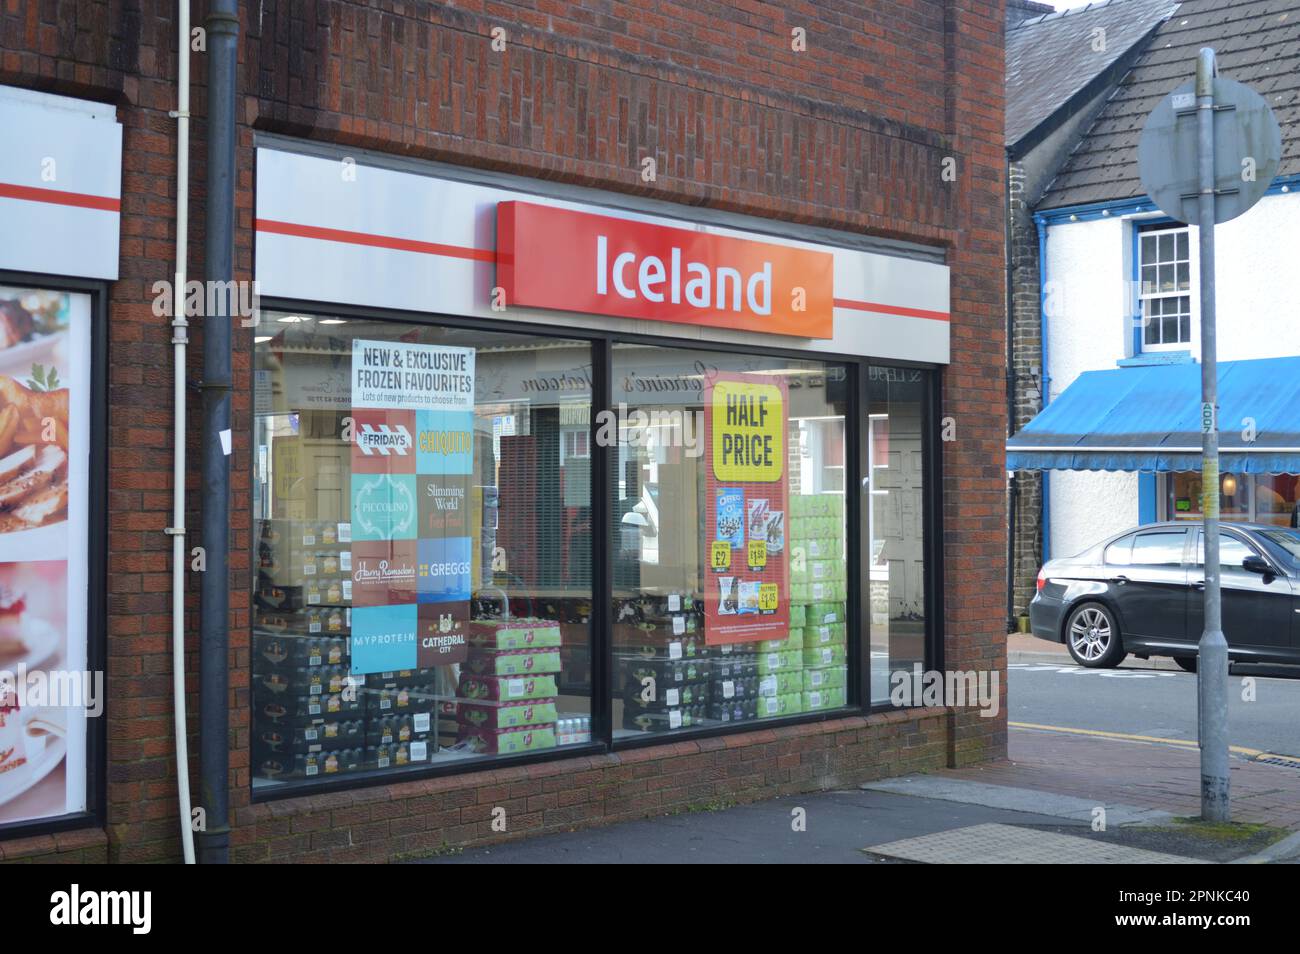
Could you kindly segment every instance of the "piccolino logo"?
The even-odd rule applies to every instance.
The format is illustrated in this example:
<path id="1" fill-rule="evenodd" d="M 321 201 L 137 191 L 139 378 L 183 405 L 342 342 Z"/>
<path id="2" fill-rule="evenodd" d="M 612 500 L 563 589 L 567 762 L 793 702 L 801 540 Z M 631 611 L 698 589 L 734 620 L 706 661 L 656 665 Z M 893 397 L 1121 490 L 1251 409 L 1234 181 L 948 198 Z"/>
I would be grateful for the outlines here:
<path id="1" fill-rule="evenodd" d="M 1000 710 L 1000 673 L 996 670 L 974 671 L 925 671 L 920 663 L 913 665 L 912 672 L 901 669 L 890 672 L 890 702 L 896 707 L 979 707 L 981 717 L 994 718 Z"/>
<path id="2" fill-rule="evenodd" d="M 151 891 L 84 891 L 74 882 L 68 891 L 56 891 L 51 896 L 50 923 L 57 926 L 130 926 L 134 934 L 141 935 L 151 933 Z"/>

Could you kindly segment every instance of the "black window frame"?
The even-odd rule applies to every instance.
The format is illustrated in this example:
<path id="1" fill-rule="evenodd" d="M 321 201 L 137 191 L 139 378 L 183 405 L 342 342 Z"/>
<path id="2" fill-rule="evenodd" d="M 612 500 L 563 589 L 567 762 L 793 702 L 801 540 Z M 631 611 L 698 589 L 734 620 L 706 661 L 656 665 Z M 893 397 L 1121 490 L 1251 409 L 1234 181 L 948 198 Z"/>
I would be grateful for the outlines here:
<path id="1" fill-rule="evenodd" d="M 533 752 L 460 761 L 392 772 L 363 772 L 326 779 L 286 780 L 272 787 L 248 788 L 253 803 L 387 785 L 635 749 L 894 710 L 887 701 L 874 705 L 869 700 L 871 617 L 862 586 L 850 587 L 846 619 L 857 622 L 848 631 L 847 704 L 842 707 L 775 718 L 649 734 L 643 738 L 613 738 L 612 549 L 608 544 L 611 522 L 609 488 L 616 462 L 610 458 L 615 448 L 599 447 L 594 436 L 600 412 L 615 410 L 612 398 L 613 346 L 626 343 L 694 351 L 737 352 L 761 356 L 842 364 L 848 376 L 845 439 L 848 578 L 862 581 L 868 570 L 862 548 L 868 516 L 862 491 L 866 449 L 863 428 L 870 367 L 918 369 L 927 376 L 922 402 L 923 532 L 926 669 L 943 668 L 942 460 L 938 416 L 942 405 L 943 365 L 768 345 L 730 345 L 723 342 L 498 318 L 488 318 L 268 296 L 258 303 L 261 313 L 282 312 L 489 332 L 493 331 L 585 342 L 591 347 L 592 385 L 590 429 L 592 520 L 592 604 L 605 609 L 592 615 L 589 640 L 592 657 L 592 742 Z M 251 560 L 244 586 L 251 634 L 254 567 Z M 255 347 L 256 325 L 246 341 L 251 354 Z M 250 494 L 257 475 L 251 466 L 247 475 Z M 250 513 L 250 539 L 255 517 Z"/>
<path id="2" fill-rule="evenodd" d="M 0 269 L 0 285 L 90 295 L 91 304 L 90 353 L 87 541 L 86 545 L 87 577 L 86 660 L 90 672 L 103 674 L 103 708 L 98 718 L 86 718 L 86 810 L 46 818 L 0 823 L 0 842 L 69 831 L 103 828 L 106 822 L 107 788 L 107 725 L 111 709 L 111 686 L 107 670 L 108 452 L 108 281 Z"/>

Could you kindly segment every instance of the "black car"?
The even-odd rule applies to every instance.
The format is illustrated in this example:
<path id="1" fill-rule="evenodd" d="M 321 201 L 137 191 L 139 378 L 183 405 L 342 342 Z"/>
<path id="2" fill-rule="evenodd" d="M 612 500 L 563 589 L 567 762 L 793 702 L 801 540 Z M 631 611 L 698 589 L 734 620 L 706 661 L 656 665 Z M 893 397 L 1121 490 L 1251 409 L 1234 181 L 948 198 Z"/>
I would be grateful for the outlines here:
<path id="1" fill-rule="evenodd" d="M 1144 659 L 1154 655 L 1171 656 L 1186 670 L 1195 671 L 1197 647 L 1203 628 L 1204 563 L 1201 525 L 1185 523 L 1159 523 L 1140 527 L 1112 537 L 1075 556 L 1046 562 L 1037 578 L 1037 593 L 1029 607 L 1033 635 L 1066 645 L 1074 659 L 1085 668 L 1116 667 L 1130 652 Z M 1223 627 L 1231 659 L 1300 665 L 1300 530 L 1268 524 L 1221 524 L 1220 556 Z"/>

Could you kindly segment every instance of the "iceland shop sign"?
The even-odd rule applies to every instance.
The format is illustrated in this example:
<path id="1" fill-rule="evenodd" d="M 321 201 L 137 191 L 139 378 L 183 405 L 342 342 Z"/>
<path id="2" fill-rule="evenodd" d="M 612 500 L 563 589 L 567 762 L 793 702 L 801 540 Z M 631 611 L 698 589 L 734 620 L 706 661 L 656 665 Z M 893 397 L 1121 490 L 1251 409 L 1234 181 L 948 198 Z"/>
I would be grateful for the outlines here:
<path id="1" fill-rule="evenodd" d="M 497 279 L 509 304 L 622 317 L 704 325 L 807 338 L 830 338 L 833 334 L 833 255 L 828 252 L 508 200 L 497 205 Z"/>

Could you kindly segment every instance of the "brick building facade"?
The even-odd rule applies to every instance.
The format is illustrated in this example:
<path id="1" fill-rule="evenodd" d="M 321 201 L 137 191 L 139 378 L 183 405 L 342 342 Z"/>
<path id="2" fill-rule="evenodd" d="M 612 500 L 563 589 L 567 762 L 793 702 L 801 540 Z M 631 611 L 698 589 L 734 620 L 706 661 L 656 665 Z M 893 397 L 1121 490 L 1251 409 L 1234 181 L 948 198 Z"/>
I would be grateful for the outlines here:
<path id="1" fill-rule="evenodd" d="M 1003 19 L 1001 2 L 906 0 L 890 4 L 709 2 L 359 3 L 317 0 L 240 7 L 235 277 L 255 275 L 256 138 L 267 134 L 416 161 L 431 161 L 769 220 L 924 245 L 940 250 L 951 272 L 951 360 L 940 372 L 941 416 L 950 425 L 941 444 L 941 559 L 931 560 L 942 616 L 930 621 L 948 670 L 1004 670 L 1005 501 Z M 0 836 L 0 859 L 163 861 L 178 858 L 170 641 L 170 449 L 175 431 L 169 407 L 170 328 L 151 309 L 154 282 L 173 273 L 177 53 L 173 4 L 14 0 L 0 14 L 0 85 L 112 104 L 122 125 L 120 276 L 107 286 L 107 739 L 99 822 L 67 830 Z M 233 860 L 390 860 L 457 845 L 630 819 L 725 799 L 749 800 L 1004 756 L 1005 705 L 995 719 L 956 707 L 870 711 L 710 737 L 267 801 L 251 796 L 250 721 L 253 417 L 253 335 L 236 328 L 230 552 L 230 778 Z M 190 272 L 202 274 L 204 53 L 195 52 Z M 202 323 L 192 323 L 191 377 L 201 376 Z M 490 809 L 501 805 L 511 814 L 509 831 L 494 829 Z M 191 528 L 198 527 L 198 477 L 191 471 Z M 187 433 L 198 461 L 198 404 Z M 641 175 L 648 155 L 658 163 L 654 182 Z M 192 608 L 197 614 L 197 574 L 188 574 Z M 495 28 L 504 28 L 505 50 L 492 49 Z M 198 669 L 196 636 L 188 667 Z M 791 49 L 800 29 L 807 49 Z"/>

